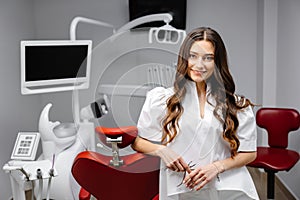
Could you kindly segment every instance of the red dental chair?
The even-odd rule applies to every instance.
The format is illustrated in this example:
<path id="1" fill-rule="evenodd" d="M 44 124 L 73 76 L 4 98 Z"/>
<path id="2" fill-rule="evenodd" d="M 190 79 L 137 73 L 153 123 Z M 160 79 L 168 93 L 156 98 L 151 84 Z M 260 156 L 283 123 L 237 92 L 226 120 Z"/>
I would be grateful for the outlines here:
<path id="1" fill-rule="evenodd" d="M 89 200 L 91 195 L 100 200 L 158 200 L 160 159 L 159 158 L 139 153 L 135 153 L 123 156 L 119 156 L 118 148 L 123 148 L 130 145 L 137 136 L 137 128 L 133 126 L 127 127 L 113 128 L 97 127 L 96 130 L 101 141 L 112 148 L 112 156 L 103 155 L 97 152 L 85 151 L 78 154 L 74 161 L 71 172 L 73 176 L 80 186 L 82 187 L 79 196 L 79 200 Z"/>
<path id="2" fill-rule="evenodd" d="M 256 116 L 256 122 L 258 126 L 267 130 L 268 136 L 268 147 L 257 147 L 257 158 L 251 163 L 247 165 L 251 167 L 263 168 L 267 174 L 267 199 L 274 199 L 274 184 L 275 174 L 279 171 L 288 171 L 298 162 L 299 158 L 299 153 L 295 151 L 287 149 L 288 143 L 288 134 L 292 131 L 299 129 L 300 123 L 300 116 L 298 111 L 294 109 L 280 108 L 262 108 L 257 111 Z"/>

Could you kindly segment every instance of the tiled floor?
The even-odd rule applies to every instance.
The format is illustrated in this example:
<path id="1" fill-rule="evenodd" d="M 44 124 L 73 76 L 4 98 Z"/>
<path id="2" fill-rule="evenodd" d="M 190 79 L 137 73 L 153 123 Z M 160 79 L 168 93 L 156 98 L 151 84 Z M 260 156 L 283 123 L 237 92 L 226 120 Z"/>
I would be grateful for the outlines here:
<path id="1" fill-rule="evenodd" d="M 248 167 L 248 169 L 253 179 L 259 195 L 261 200 L 267 200 L 267 176 L 265 172 L 261 172 L 261 171 L 255 168 Z M 276 178 L 275 179 L 275 200 L 296 200 L 286 189 L 280 181 Z"/>

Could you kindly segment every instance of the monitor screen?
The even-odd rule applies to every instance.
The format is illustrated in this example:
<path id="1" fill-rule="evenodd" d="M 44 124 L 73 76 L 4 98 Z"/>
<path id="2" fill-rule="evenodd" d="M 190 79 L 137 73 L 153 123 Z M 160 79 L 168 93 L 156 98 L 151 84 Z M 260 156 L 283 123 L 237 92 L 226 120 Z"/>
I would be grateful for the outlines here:
<path id="1" fill-rule="evenodd" d="M 169 24 L 176 28 L 184 30 L 186 27 L 186 0 L 129 0 L 129 17 L 130 21 L 140 17 L 152 14 L 166 13 L 170 13 L 173 17 L 173 20 Z M 165 23 L 163 22 L 149 22 L 151 23 L 146 23 L 138 26 L 135 28 L 148 27 L 159 27 L 165 25 Z"/>
<path id="2" fill-rule="evenodd" d="M 21 88 L 22 94 L 27 94 L 51 92 L 63 91 L 77 89 L 86 89 L 89 85 L 90 60 L 91 46 L 92 42 L 88 40 L 79 40 L 71 41 L 67 40 L 51 41 L 31 41 L 21 41 Z"/>

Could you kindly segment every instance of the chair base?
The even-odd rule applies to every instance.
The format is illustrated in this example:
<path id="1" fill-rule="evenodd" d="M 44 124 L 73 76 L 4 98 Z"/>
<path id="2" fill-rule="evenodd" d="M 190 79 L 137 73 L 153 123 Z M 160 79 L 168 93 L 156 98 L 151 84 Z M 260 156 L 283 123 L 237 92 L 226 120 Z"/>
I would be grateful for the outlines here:
<path id="1" fill-rule="evenodd" d="M 275 174 L 276 172 L 268 170 L 265 170 L 267 174 L 267 199 L 274 199 L 275 195 Z"/>

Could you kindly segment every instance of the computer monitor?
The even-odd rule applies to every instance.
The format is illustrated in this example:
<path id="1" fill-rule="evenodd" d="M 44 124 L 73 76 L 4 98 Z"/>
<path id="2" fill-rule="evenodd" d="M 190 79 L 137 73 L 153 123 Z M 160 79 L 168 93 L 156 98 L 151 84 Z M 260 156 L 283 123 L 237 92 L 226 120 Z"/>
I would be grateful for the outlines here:
<path id="1" fill-rule="evenodd" d="M 89 87 L 91 59 L 92 41 L 88 40 L 33 40 L 29 41 L 21 41 L 21 93 L 25 95 L 28 94 L 33 94 L 55 92 L 72 90 L 77 89 L 85 89 Z"/>

